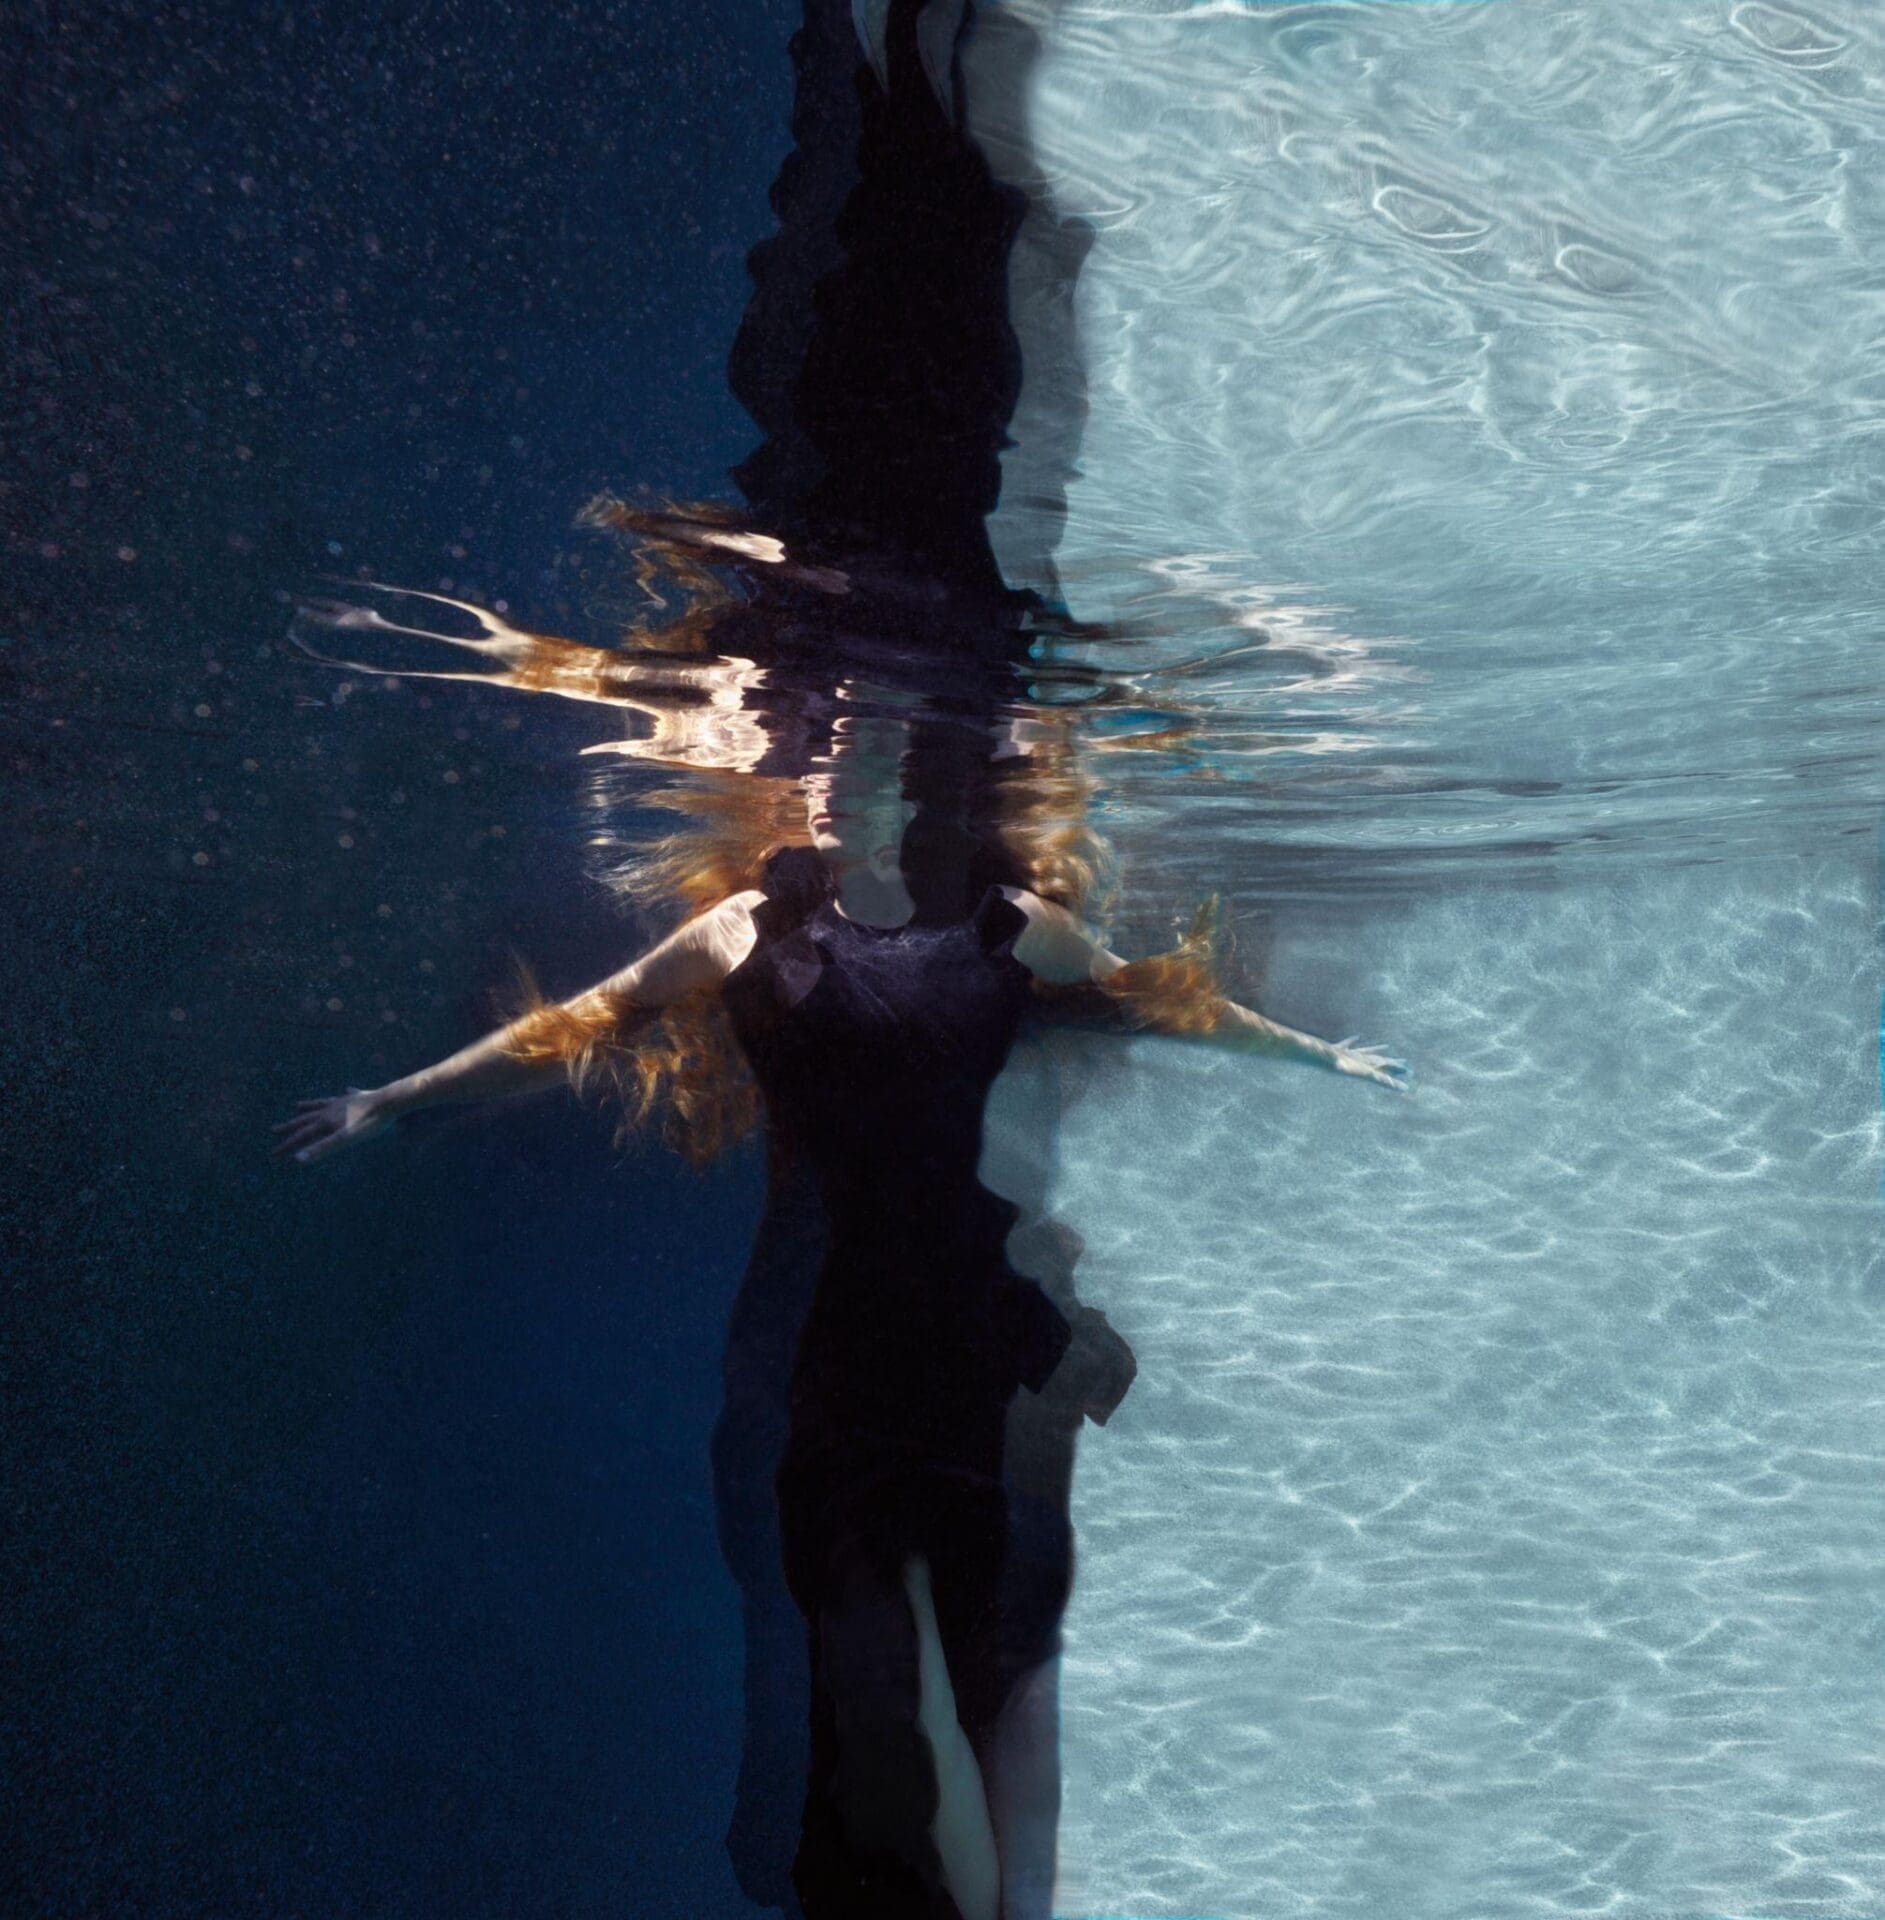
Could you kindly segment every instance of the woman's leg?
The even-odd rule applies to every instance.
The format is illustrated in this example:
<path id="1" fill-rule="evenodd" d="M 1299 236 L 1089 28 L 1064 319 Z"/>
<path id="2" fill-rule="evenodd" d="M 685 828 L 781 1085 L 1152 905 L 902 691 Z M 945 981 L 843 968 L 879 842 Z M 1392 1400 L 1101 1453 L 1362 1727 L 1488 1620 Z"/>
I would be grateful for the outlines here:
<path id="1" fill-rule="evenodd" d="M 1002 1872 L 983 1779 L 974 1749 L 962 1728 L 935 1609 L 928 1562 L 915 1555 L 904 1564 L 904 1584 L 917 1634 L 919 1662 L 919 1725 L 926 1738 L 938 1784 L 938 1806 L 930 1831 L 941 1859 L 945 1882 L 964 1920 L 1000 1920 Z"/>
<path id="2" fill-rule="evenodd" d="M 961 1920 L 933 1831 L 939 1805 L 938 1770 L 921 1718 L 924 1680 L 919 1632 L 909 1596 L 897 1578 L 859 1551 L 834 1566 L 811 1621 L 811 1657 L 814 1698 L 810 1766 L 802 1834 L 792 1876 L 808 1920 Z"/>
<path id="3" fill-rule="evenodd" d="M 991 1812 L 1003 1869 L 1004 1920 L 1050 1920 L 1056 1876 L 1060 1806 L 1059 1695 L 1061 1624 L 1073 1582 L 1073 1541 L 1069 1507 L 1075 1445 L 1082 1417 L 1057 1374 L 1047 1395 L 1019 1394 L 1009 1412 L 1006 1449 L 1008 1534 L 1000 1587 L 1003 1695 L 985 1747 Z"/>
<path id="4" fill-rule="evenodd" d="M 1002 1920 L 1051 1920 L 1057 1865 L 1057 1836 L 1061 1797 L 1058 1738 L 1058 1693 L 1059 1659 L 1043 1662 L 1017 1682 L 998 1716 L 987 1754 L 989 1809 L 1001 1864 Z"/>
<path id="5" fill-rule="evenodd" d="M 1000 1586 L 1009 1525 L 1001 1473 L 1002 1399 L 964 1394 L 940 1407 L 932 1432 L 950 1443 L 927 1456 L 872 1438 L 866 1454 L 856 1426 L 828 1435 L 803 1407 L 778 1478 L 782 1541 L 790 1588 L 810 1626 L 815 1709 L 803 1839 L 793 1877 L 810 1920 L 997 1920 L 1001 1882 L 980 1765 L 1016 1666 L 1005 1654 Z"/>

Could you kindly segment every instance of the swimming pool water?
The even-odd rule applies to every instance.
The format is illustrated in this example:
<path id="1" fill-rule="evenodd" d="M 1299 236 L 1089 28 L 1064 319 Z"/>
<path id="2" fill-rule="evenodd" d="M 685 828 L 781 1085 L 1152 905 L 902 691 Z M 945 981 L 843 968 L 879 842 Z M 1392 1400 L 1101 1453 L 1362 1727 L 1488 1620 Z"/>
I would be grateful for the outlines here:
<path id="1" fill-rule="evenodd" d="M 1266 1009 L 1292 1024 L 1384 1042 L 1416 1068 L 1413 1096 L 1144 1041 L 1098 1070 L 1064 1127 L 1056 1208 L 1088 1237 L 1081 1284 L 1134 1341 L 1142 1372 L 1124 1409 L 1083 1444 L 1075 1498 L 1081 1557 L 1067 1656 L 1064 1912 L 1233 1916 L 1874 1915 L 1885 1908 L 1881 1762 L 1885 1275 L 1879 1259 L 1878 824 L 1885 658 L 1879 653 L 1877 305 L 1885 26 L 1862 7 L 1592 5 L 1021 7 L 1046 40 L 1027 127 L 1057 212 L 1095 230 L 1076 296 L 1089 414 L 1059 559 L 1069 605 L 1088 617 L 1183 616 L 1141 646 L 1149 664 L 1256 641 L 1205 679 L 1221 711 L 1180 751 L 1118 757 L 1111 819 L 1133 871 L 1229 896 Z M 1147 674 L 1148 714 L 1184 684 Z"/>
<path id="2" fill-rule="evenodd" d="M 1086 1238 L 1079 1285 L 1132 1339 L 1141 1371 L 1121 1411 L 1082 1441 L 1065 1693 L 1062 1915 L 1866 1920 L 1885 1911 L 1879 1204 L 1879 362 L 1885 23 L 1858 0 L 1015 3 L 985 9 L 968 65 L 978 131 L 1052 198 L 1014 268 L 1026 380 L 996 535 L 1016 574 L 1134 637 L 1094 655 L 1139 677 L 1117 725 L 1167 742 L 1098 756 L 1126 880 L 1118 944 L 1149 951 L 1201 893 L 1224 892 L 1252 994 L 1292 1024 L 1384 1042 L 1416 1068 L 1411 1098 L 1285 1066 L 1063 1037 L 1019 1060 L 1007 1099 L 1053 1068 L 1071 1089 L 1049 1208 Z M 701 1183 L 559 1102 L 446 1117 L 306 1182 L 266 1164 L 267 1126 L 294 1098 L 407 1071 L 480 1031 L 518 953 L 568 987 L 615 967 L 640 936 L 582 883 L 578 759 L 594 715 L 488 691 L 333 678 L 286 648 L 287 602 L 337 568 L 495 602 L 546 630 L 601 638 L 640 604 L 567 522 L 597 486 L 713 493 L 754 438 L 722 380 L 786 127 L 788 4 L 690 14 L 555 3 L 359 18 L 342 6 L 230 15 L 102 5 L 21 28 L 27 163 L 8 206 L 31 262 L 3 351 L 30 404 L 11 426 L 0 694 L 10 768 L 9 1086 L 8 1643 L 24 1660 L 0 1722 L 23 1912 L 728 1915 L 746 1911 L 719 1846 L 739 1753 L 739 1619 L 715 1540 L 707 1455 L 725 1316 L 759 1200 L 752 1155 Z M 1024 98 L 985 83 L 1017 25 L 1043 42 Z"/>

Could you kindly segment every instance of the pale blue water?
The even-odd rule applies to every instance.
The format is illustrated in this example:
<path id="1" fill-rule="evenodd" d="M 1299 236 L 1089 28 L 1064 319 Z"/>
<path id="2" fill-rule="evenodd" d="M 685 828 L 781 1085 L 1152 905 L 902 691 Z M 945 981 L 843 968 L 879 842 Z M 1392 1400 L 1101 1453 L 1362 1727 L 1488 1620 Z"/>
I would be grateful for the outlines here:
<path id="1" fill-rule="evenodd" d="M 1091 407 L 1060 563 L 1076 613 L 1168 618 L 1148 662 L 1257 642 L 1200 683 L 1236 720 L 1171 755 L 1114 756 L 1110 822 L 1146 892 L 1224 890 L 1269 1011 L 1297 1025 L 1385 1042 L 1416 1066 L 1414 1096 L 1142 1042 L 1102 1067 L 1065 1127 L 1056 1210 L 1088 1236 L 1081 1286 L 1134 1341 L 1140 1381 L 1111 1426 L 1085 1440 L 1075 1497 L 1081 1556 L 1066 1662 L 1063 1914 L 1274 1916 L 1867 1916 L 1885 1912 L 1885 1276 L 1879 1261 L 1880 458 L 1885 18 L 1860 5 L 1114 5 L 1017 6 L 1047 41 L 1030 128 L 1058 210 L 1097 229 L 1077 294 Z"/>

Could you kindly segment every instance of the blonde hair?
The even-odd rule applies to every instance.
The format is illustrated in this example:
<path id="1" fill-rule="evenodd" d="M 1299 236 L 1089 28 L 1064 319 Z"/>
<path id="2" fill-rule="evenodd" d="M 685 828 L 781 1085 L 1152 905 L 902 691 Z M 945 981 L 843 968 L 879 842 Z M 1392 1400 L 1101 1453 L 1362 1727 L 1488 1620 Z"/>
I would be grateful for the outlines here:
<path id="1" fill-rule="evenodd" d="M 578 1094 L 599 1092 L 619 1102 L 622 1116 L 617 1139 L 626 1143 L 660 1112 L 664 1139 L 694 1165 L 702 1167 L 755 1129 L 762 1115 L 759 1093 L 717 991 L 701 989 L 654 1012 L 607 993 L 561 1004 L 544 998 L 526 969 L 523 980 L 524 1010 L 509 1024 L 507 1049 L 527 1064 L 561 1064 Z"/>
<path id="2" fill-rule="evenodd" d="M 659 1114 L 665 1140 L 698 1167 L 752 1132 L 763 1115 L 758 1091 L 718 991 L 703 990 L 655 1010 L 600 992 L 564 1004 L 545 999 L 526 971 L 506 1047 L 521 1060 L 560 1063 L 579 1092 L 600 1091 L 620 1101 L 624 1141 Z M 1026 717 L 1023 749 L 982 762 L 966 807 L 966 825 L 1011 882 L 1083 918 L 1103 916 L 1115 886 L 1111 850 L 1089 817 L 1097 782 L 1087 765 L 1077 712 L 1045 708 Z M 686 782 L 637 796 L 637 805 L 661 807 L 679 817 L 677 828 L 606 863 L 608 883 L 642 908 L 687 919 L 761 883 L 768 859 L 786 846 L 808 844 L 803 787 L 795 777 L 699 771 Z M 1146 1030 L 1203 1033 L 1217 1024 L 1225 1003 L 1218 981 L 1219 919 L 1211 900 L 1177 946 L 1081 988 L 1036 986 L 1044 1013 Z M 642 543 L 637 579 L 652 601 L 665 605 L 656 582 L 663 568 L 690 595 L 684 611 L 663 627 L 635 627 L 628 642 L 665 651 L 711 652 L 714 621 L 733 597 L 702 555 L 714 549 L 690 536 L 738 526 L 724 510 L 695 507 L 642 511 L 605 497 L 585 511 L 586 522 L 629 533 Z"/>
<path id="3" fill-rule="evenodd" d="M 622 1115 L 617 1137 L 623 1144 L 659 1113 L 664 1140 L 691 1163 L 702 1167 L 755 1130 L 762 1112 L 758 1090 L 717 990 L 700 990 L 655 1010 L 603 992 L 562 1004 L 545 999 L 526 970 L 522 982 L 522 1009 L 510 1026 L 506 1045 L 515 1056 L 534 1064 L 561 1063 L 578 1093 L 598 1092 L 619 1102 Z M 642 801 L 682 815 L 688 824 L 657 839 L 611 872 L 610 881 L 648 908 L 674 910 L 683 921 L 759 884 L 771 854 L 806 837 L 804 798 L 797 780 L 756 775 L 714 774 L 643 796 Z"/>

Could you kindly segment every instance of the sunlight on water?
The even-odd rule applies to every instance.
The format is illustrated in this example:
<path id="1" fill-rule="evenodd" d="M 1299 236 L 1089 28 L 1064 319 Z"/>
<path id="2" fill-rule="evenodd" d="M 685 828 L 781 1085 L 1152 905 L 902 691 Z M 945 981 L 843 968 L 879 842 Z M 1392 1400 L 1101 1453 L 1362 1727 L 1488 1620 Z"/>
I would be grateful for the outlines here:
<path id="1" fill-rule="evenodd" d="M 1135 1345 L 1141 1374 L 1124 1408 L 1081 1452 L 1067 1707 L 1067 1912 L 1317 1914 L 1877 1912 L 1881 1831 L 1876 1727 L 1885 1625 L 1873 1575 L 1885 1552 L 1877 1501 L 1885 1281 L 1877 1262 L 1880 1129 L 1871 1033 L 1877 977 L 1870 892 L 1838 865 L 1801 862 L 1736 875 L 1628 881 L 1574 896 L 1463 891 L 1373 935 L 1359 960 L 1349 926 L 1297 919 L 1270 993 L 1287 1010 L 1342 979 L 1344 1011 L 1415 1059 L 1424 1083 L 1407 1102 L 1315 1075 L 1138 1044 L 1130 1064 L 1105 1066 L 1066 1128 L 1057 1210 L 1088 1236 L 1081 1285 Z"/>
<path id="2" fill-rule="evenodd" d="M 1046 37 L 1031 134 L 1058 212 L 1095 230 L 1077 294 L 1089 415 L 1059 561 L 1071 610 L 1137 628 L 1145 667 L 1222 654 L 1194 675 L 1146 674 L 1147 726 L 1207 690 L 1219 711 L 1172 744 L 1109 759 L 1110 825 L 1144 889 L 1222 889 L 1245 915 L 1247 962 L 1277 1018 L 1387 1042 L 1420 1076 L 1413 1098 L 1147 1043 L 1100 1067 L 1066 1129 L 1057 1210 L 1088 1238 L 1079 1284 L 1136 1345 L 1139 1383 L 1080 1459 L 1081 1574 L 1069 1620 L 1063 1914 L 1261 1916 L 1871 1915 L 1885 1910 L 1880 1602 L 1881 1330 L 1877 845 L 1885 683 L 1875 571 L 1884 408 L 1875 264 L 1885 239 L 1885 19 L 1854 5 L 1111 6 L 1030 1 L 1018 11 Z M 1026 397 L 1009 462 L 1009 535 L 1030 514 Z M 1066 382 L 1037 334 L 1029 392 Z"/>
<path id="3" fill-rule="evenodd" d="M 1876 551 L 1884 406 L 1875 271 L 1885 200 L 1867 156 L 1885 130 L 1885 22 L 1850 6 L 1831 19 L 1767 6 L 1020 7 L 1048 40 L 1030 129 L 1056 210 L 1096 234 L 1077 296 L 1091 407 L 1062 560 L 1069 603 L 1085 617 L 1159 616 L 1180 639 L 1145 643 L 1155 659 L 1271 636 L 1272 659 L 1242 657 L 1211 689 L 1229 710 L 1213 727 L 1202 769 L 1237 787 L 1198 795 L 1199 757 L 1139 765 L 1124 816 L 1150 834 L 1172 808 L 1187 816 L 1182 859 L 1203 873 L 1258 840 L 1296 884 L 1424 885 L 1434 865 L 1528 866 L 1572 847 L 1696 855 L 1871 827 L 1880 780 L 1878 590 L 1860 571 Z M 1009 497 L 1025 493 L 1029 408 L 1023 399 Z"/>

